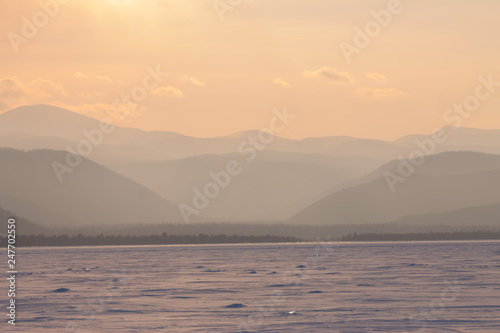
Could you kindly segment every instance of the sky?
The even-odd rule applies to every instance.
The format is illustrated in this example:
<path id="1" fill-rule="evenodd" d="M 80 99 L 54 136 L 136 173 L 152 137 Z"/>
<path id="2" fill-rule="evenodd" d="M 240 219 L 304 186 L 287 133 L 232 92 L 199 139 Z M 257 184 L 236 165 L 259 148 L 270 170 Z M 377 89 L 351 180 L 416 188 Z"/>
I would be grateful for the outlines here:
<path id="1" fill-rule="evenodd" d="M 438 0 L 434 1 L 400 0 L 142 0 L 30 0 L 16 1 L 0 0 L 0 114 L 20 105 L 52 104 L 99 119 L 111 118 L 116 125 L 152 130 L 165 130 L 198 137 L 215 137 L 267 126 L 275 108 L 285 108 L 297 117 L 279 136 L 298 138 L 340 135 L 390 140 L 409 134 L 427 133 L 451 123 L 444 116 L 455 104 L 473 101 L 481 78 L 500 83 L 500 39 L 499 0 Z M 496 87 L 472 111 L 462 116 L 461 127 L 500 128 L 500 87 Z M 116 110 L 123 95 L 142 96 L 132 99 L 129 114 L 123 118 Z M 150 72 L 160 72 L 155 81 Z"/>

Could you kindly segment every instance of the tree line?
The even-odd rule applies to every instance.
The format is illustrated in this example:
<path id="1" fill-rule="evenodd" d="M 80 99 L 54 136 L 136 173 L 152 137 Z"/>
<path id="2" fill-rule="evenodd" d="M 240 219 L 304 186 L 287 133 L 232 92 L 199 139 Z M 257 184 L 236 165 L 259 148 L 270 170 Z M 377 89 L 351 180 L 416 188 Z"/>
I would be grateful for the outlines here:
<path id="1" fill-rule="evenodd" d="M 500 240 L 500 232 L 486 231 L 461 231 L 459 232 L 440 232 L 406 233 L 402 233 L 398 234 L 394 233 L 374 233 L 350 234 L 341 238 L 341 241 L 428 241 L 432 240 L 434 241 L 457 240 Z"/>
<path id="2" fill-rule="evenodd" d="M 300 242 L 304 240 L 294 237 L 284 236 L 266 235 L 260 236 L 212 234 L 184 235 L 176 235 L 164 233 L 157 235 L 142 235 L 134 236 L 128 235 L 124 236 L 120 235 L 106 235 L 102 234 L 92 236 L 79 234 L 70 236 L 66 234 L 49 236 L 41 235 L 17 235 L 15 246 L 20 247 L 45 246 L 92 246 L 115 245 L 157 245 L 180 244 L 223 244 L 246 243 L 271 243 Z M 7 238 L 3 235 L 0 239 L 0 247 L 7 247 Z"/>
<path id="3" fill-rule="evenodd" d="M 262 235 L 242 235 L 210 234 L 184 235 L 168 234 L 164 232 L 163 234 L 143 235 L 107 235 L 103 234 L 95 235 L 69 235 L 65 234 L 61 235 L 16 235 L 15 247 L 52 246 L 78 246 L 133 245 L 158 245 L 181 244 L 224 244 L 247 243 L 289 243 L 302 242 L 307 241 L 301 238 L 290 236 Z M 431 232 L 409 233 L 355 233 L 344 236 L 338 240 L 342 241 L 426 241 L 465 240 L 500 240 L 500 232 L 492 231 L 462 231 L 458 232 Z M 7 236 L 0 236 L 0 247 L 7 247 Z"/>

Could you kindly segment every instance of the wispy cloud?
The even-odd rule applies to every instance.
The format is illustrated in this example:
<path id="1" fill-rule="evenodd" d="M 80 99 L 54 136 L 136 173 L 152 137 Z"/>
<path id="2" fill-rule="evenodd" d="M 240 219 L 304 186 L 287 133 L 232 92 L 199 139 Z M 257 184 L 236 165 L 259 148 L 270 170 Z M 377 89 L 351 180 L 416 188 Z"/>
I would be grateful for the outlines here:
<path id="1" fill-rule="evenodd" d="M 381 83 L 385 83 L 387 82 L 387 78 L 383 75 L 378 73 L 368 73 L 367 72 L 366 77 L 377 82 Z"/>
<path id="2" fill-rule="evenodd" d="M 40 91 L 51 96 L 66 95 L 67 93 L 65 89 L 59 84 L 45 79 L 39 78 L 31 82 L 31 86 L 34 87 Z"/>
<path id="3" fill-rule="evenodd" d="M 330 82 L 337 84 L 349 84 L 353 82 L 354 78 L 347 73 L 338 71 L 338 70 L 332 67 L 323 67 L 319 69 L 312 71 L 305 71 L 304 74 L 305 77 L 316 78 L 320 78 L 328 80 Z"/>
<path id="4" fill-rule="evenodd" d="M 184 93 L 179 89 L 171 86 L 165 87 L 161 86 L 152 91 L 151 94 L 153 95 L 165 97 L 167 98 L 180 99 L 185 97 Z"/>
<path id="5" fill-rule="evenodd" d="M 141 115 L 149 109 L 142 105 L 138 105 L 132 106 L 126 103 L 104 103 L 100 102 L 92 103 L 67 104 L 62 102 L 53 102 L 49 104 L 56 106 L 78 113 L 97 119 L 108 119 L 114 124 L 124 124 L 133 122 L 133 119 Z M 123 120 L 122 113 L 116 111 L 119 110 L 127 110 L 128 114 L 127 119 Z"/>
<path id="6" fill-rule="evenodd" d="M 180 78 L 182 82 L 190 83 L 191 84 L 200 87 L 206 87 L 206 83 L 196 78 L 187 76 L 183 76 Z"/>
<path id="7" fill-rule="evenodd" d="M 73 77 L 80 79 L 84 79 L 89 77 L 88 76 L 80 72 L 75 72 L 73 75 Z"/>
<path id="8" fill-rule="evenodd" d="M 0 97 L 6 99 L 16 99 L 27 96 L 31 93 L 30 89 L 23 84 L 17 77 L 7 77 L 0 79 Z"/>
<path id="9" fill-rule="evenodd" d="M 291 85 L 291 84 L 284 80 L 279 78 L 275 78 L 273 81 L 274 84 L 279 86 L 287 88 L 292 86 Z"/>
<path id="10" fill-rule="evenodd" d="M 30 104 L 51 102 L 56 100 L 67 93 L 63 86 L 59 84 L 49 80 L 41 78 L 38 78 L 28 83 L 24 83 L 16 77 L 5 77 L 0 79 L 0 98 L 2 98 L 2 103 L 1 108 L 3 110 L 21 105 Z"/>
<path id="11" fill-rule="evenodd" d="M 386 99 L 402 97 L 407 96 L 407 94 L 395 88 L 377 89 L 370 88 L 366 87 L 362 87 L 355 91 L 356 97 L 367 99 Z"/>
<path id="12" fill-rule="evenodd" d="M 97 80 L 109 83 L 113 83 L 113 82 L 109 77 L 102 75 L 97 75 L 96 78 Z"/>

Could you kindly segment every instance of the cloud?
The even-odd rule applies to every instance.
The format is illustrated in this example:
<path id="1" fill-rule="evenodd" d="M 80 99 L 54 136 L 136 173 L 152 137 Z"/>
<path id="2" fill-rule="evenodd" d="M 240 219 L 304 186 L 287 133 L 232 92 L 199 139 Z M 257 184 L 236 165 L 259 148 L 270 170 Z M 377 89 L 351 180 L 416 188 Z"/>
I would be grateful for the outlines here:
<path id="1" fill-rule="evenodd" d="M 79 99 L 84 100 L 90 100 L 94 98 L 94 96 L 90 93 L 78 93 L 77 96 Z"/>
<path id="2" fill-rule="evenodd" d="M 143 114 L 147 109 L 145 106 L 141 105 L 126 103 L 84 103 L 76 105 L 72 105 L 59 102 L 58 101 L 50 104 L 66 109 L 100 120 L 104 119 L 109 120 L 114 124 L 127 123 L 133 122 L 133 119 Z"/>
<path id="3" fill-rule="evenodd" d="M 44 79 L 39 78 L 31 82 L 32 86 L 37 88 L 38 90 L 47 94 L 50 96 L 67 95 L 66 91 L 61 85 L 45 79 Z"/>
<path id="4" fill-rule="evenodd" d="M 114 121 L 127 122 L 133 118 L 141 115 L 147 109 L 145 106 L 126 103 L 111 103 L 93 102 L 102 92 L 91 94 L 82 93 L 76 94 L 80 100 L 84 99 L 90 101 L 82 103 L 67 103 L 62 100 L 66 100 L 69 94 L 63 86 L 55 82 L 42 78 L 38 78 L 26 83 L 15 77 L 5 77 L 0 79 L 0 112 L 24 105 L 37 104 L 49 104 L 60 107 L 93 117 L 97 119 L 105 118 L 109 118 Z M 165 93 L 175 96 L 180 92 L 171 87 L 162 87 Z M 123 120 L 122 117 L 123 112 L 116 112 L 116 109 L 128 111 L 127 119 Z"/>
<path id="5" fill-rule="evenodd" d="M 113 83 L 113 82 L 109 77 L 101 75 L 97 75 L 96 78 L 98 80 L 103 81 L 109 83 Z"/>
<path id="6" fill-rule="evenodd" d="M 407 94 L 395 88 L 377 89 L 370 88 L 366 87 L 362 87 L 357 90 L 356 91 L 355 93 L 358 97 L 366 99 L 385 99 L 396 98 L 400 97 L 407 96 Z"/>
<path id="7" fill-rule="evenodd" d="M 179 89 L 171 86 L 165 87 L 162 86 L 157 88 L 151 92 L 152 95 L 161 96 L 168 98 L 171 98 L 180 99 L 185 97 L 184 93 Z"/>
<path id="8" fill-rule="evenodd" d="M 88 78 L 88 76 L 80 72 L 75 72 L 73 75 L 73 77 L 77 78 L 82 79 Z"/>
<path id="9" fill-rule="evenodd" d="M 16 77 L 7 77 L 0 79 L 0 97 L 7 99 L 17 99 L 28 96 L 33 92 L 27 87 Z"/>
<path id="10" fill-rule="evenodd" d="M 20 105 L 25 104 L 46 103 L 51 101 L 55 98 L 67 94 L 65 90 L 61 85 L 45 79 L 38 78 L 28 83 L 24 83 L 16 77 L 5 77 L 0 79 L 0 96 L 3 100 L 3 105 Z"/>
<path id="11" fill-rule="evenodd" d="M 286 81 L 282 79 L 278 78 L 275 78 L 273 81 L 274 84 L 279 86 L 287 88 L 292 86 L 290 85 L 292 84 L 290 84 Z"/>
<path id="12" fill-rule="evenodd" d="M 383 75 L 378 73 L 368 73 L 367 72 L 366 77 L 380 83 L 385 83 L 387 82 L 387 78 Z"/>
<path id="13" fill-rule="evenodd" d="M 18 106 L 32 104 L 52 104 L 58 101 L 64 95 L 68 94 L 62 85 L 46 79 L 38 78 L 28 83 L 24 83 L 16 77 L 5 77 L 0 79 L 0 96 L 1 100 L 0 110 L 12 109 Z"/>
<path id="14" fill-rule="evenodd" d="M 98 75 L 94 77 L 97 80 L 109 83 L 113 83 L 113 80 L 106 76 L 102 75 Z M 89 77 L 89 76 L 81 72 L 75 72 L 74 74 L 73 72 L 73 77 L 77 78 L 78 79 L 88 79 Z"/>
<path id="15" fill-rule="evenodd" d="M 351 84 L 354 80 L 350 75 L 344 72 L 338 72 L 335 68 L 329 67 L 323 67 L 319 69 L 314 71 L 305 71 L 304 74 L 305 77 L 316 78 L 322 78 L 336 84 Z"/>
<path id="16" fill-rule="evenodd" d="M 206 86 L 205 82 L 202 81 L 193 77 L 185 76 L 183 76 L 180 78 L 182 82 L 186 82 L 199 87 L 206 87 Z"/>

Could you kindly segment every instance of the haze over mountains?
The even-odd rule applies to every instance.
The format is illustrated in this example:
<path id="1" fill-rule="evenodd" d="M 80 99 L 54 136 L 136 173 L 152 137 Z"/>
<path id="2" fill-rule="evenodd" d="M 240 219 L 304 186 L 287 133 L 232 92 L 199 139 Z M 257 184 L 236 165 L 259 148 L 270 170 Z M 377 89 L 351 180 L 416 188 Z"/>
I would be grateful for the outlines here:
<path id="1" fill-rule="evenodd" d="M 65 159 L 67 152 L 60 151 L 42 150 L 27 152 L 5 149 L 0 149 L 0 200 L 2 207 L 20 216 L 44 226 L 66 226 L 97 225 L 153 223 L 157 223 L 179 219 L 179 212 L 175 206 L 162 198 L 152 191 L 104 167 L 86 159 L 62 183 L 55 177 L 51 162 Z"/>
<path id="2" fill-rule="evenodd" d="M 362 224 L 390 222 L 405 216 L 426 213 L 440 213 L 468 207 L 487 205 L 498 203 L 500 196 L 500 169 L 492 171 L 444 175 L 439 170 L 435 176 L 427 169 L 428 174 L 422 174 L 417 172 L 400 184 L 395 192 L 391 191 L 384 177 L 378 177 L 371 181 L 360 185 L 347 188 L 330 195 L 305 209 L 292 218 L 290 222 L 301 223 L 307 223 L 311 221 L 321 224 L 331 223 L 344 224 Z M 443 158 L 443 164 L 448 163 L 447 156 L 437 155 L 430 158 Z M 481 222 L 481 215 L 477 215 L 477 222 Z"/>
<path id="3" fill-rule="evenodd" d="M 149 132 L 132 128 L 117 127 L 104 135 L 103 142 L 93 149 L 91 159 L 102 164 L 113 163 L 142 162 L 161 161 L 205 154 L 229 154 L 237 152 L 239 146 L 249 135 L 255 135 L 256 131 L 248 131 L 222 137 L 208 138 L 196 138 L 170 132 Z M 89 139 L 82 132 L 100 128 L 100 121 L 61 108 L 48 105 L 21 106 L 0 115 L 0 145 L 20 149 L 30 149 L 43 148 L 65 150 L 68 145 L 75 150 L 78 142 Z M 315 153 L 330 156 L 361 156 L 385 162 L 396 158 L 401 154 L 405 156 L 417 147 L 413 139 L 423 139 L 428 136 L 414 135 L 404 137 L 392 142 L 388 141 L 342 137 L 307 138 L 300 140 L 294 140 L 277 137 L 265 147 L 267 151 L 295 152 L 308 154 Z M 443 128 L 449 138 L 437 147 L 435 152 L 461 150 L 466 150 L 490 153 L 500 153 L 500 147 L 495 143 L 500 142 L 500 130 L 484 130 L 448 127 Z"/>
<path id="4" fill-rule="evenodd" d="M 100 136 L 95 132 L 103 126 L 100 121 L 49 105 L 35 105 L 16 108 L 0 115 L 0 147 L 9 149 L 0 149 L 0 207 L 41 226 L 73 226 L 154 223 L 185 223 L 176 204 L 182 203 L 194 207 L 195 188 L 203 192 L 205 186 L 214 180 L 210 174 L 223 171 L 229 161 L 236 161 L 242 169 L 215 198 L 209 198 L 209 204 L 191 217 L 193 222 L 284 222 L 296 224 L 363 224 L 393 222 L 401 223 L 467 225 L 466 215 L 470 224 L 494 225 L 500 202 L 500 154 L 500 130 L 485 130 L 445 127 L 446 140 L 431 147 L 421 144 L 431 139 L 424 135 L 409 135 L 391 142 L 387 141 L 341 137 L 310 138 L 294 140 L 277 137 L 262 150 L 252 147 L 248 137 L 258 137 L 258 131 L 248 131 L 217 138 L 196 138 L 170 132 L 149 132 L 131 128 L 109 128 Z M 430 155 L 396 186 L 396 191 L 392 192 L 386 178 L 387 171 L 399 176 L 402 160 L 418 149 Z M 69 151 L 76 152 L 83 141 L 92 142 L 91 149 L 79 165 L 64 173 L 62 183 L 53 168 L 54 161 L 66 166 Z"/>
<path id="5" fill-rule="evenodd" d="M 241 175 L 231 178 L 230 185 L 202 212 L 205 220 L 238 222 L 243 221 L 261 221 L 282 220 L 288 218 L 303 207 L 309 198 L 325 191 L 342 182 L 364 174 L 380 163 L 364 157 L 348 157 L 342 158 L 313 154 L 287 153 L 281 152 L 261 151 L 254 161 L 248 162 L 241 154 L 201 155 L 178 160 L 133 164 L 128 164 L 113 166 L 116 171 L 154 190 L 168 200 L 175 202 L 191 203 L 194 195 L 193 188 L 203 189 L 204 185 L 212 181 L 210 171 L 215 173 L 225 169 L 225 165 L 232 160 L 238 161 L 242 167 Z"/>
<path id="6" fill-rule="evenodd" d="M 406 216 L 402 218 L 395 220 L 393 224 L 402 225 L 419 225 L 426 226 L 424 225 L 433 226 L 439 225 L 468 226 L 474 225 L 489 226 L 498 226 L 500 222 L 500 203 L 483 206 L 477 206 L 459 209 L 442 213 L 415 215 Z"/>
<path id="7" fill-rule="evenodd" d="M 47 232 L 47 229 L 40 226 L 29 221 L 24 218 L 15 216 L 15 214 L 0 207 L 0 220 L 4 223 L 12 218 L 16 218 L 16 228 L 19 234 L 43 234 Z M 6 230 L 0 234 L 7 234 L 4 232 L 8 229 L 4 229 Z"/>

